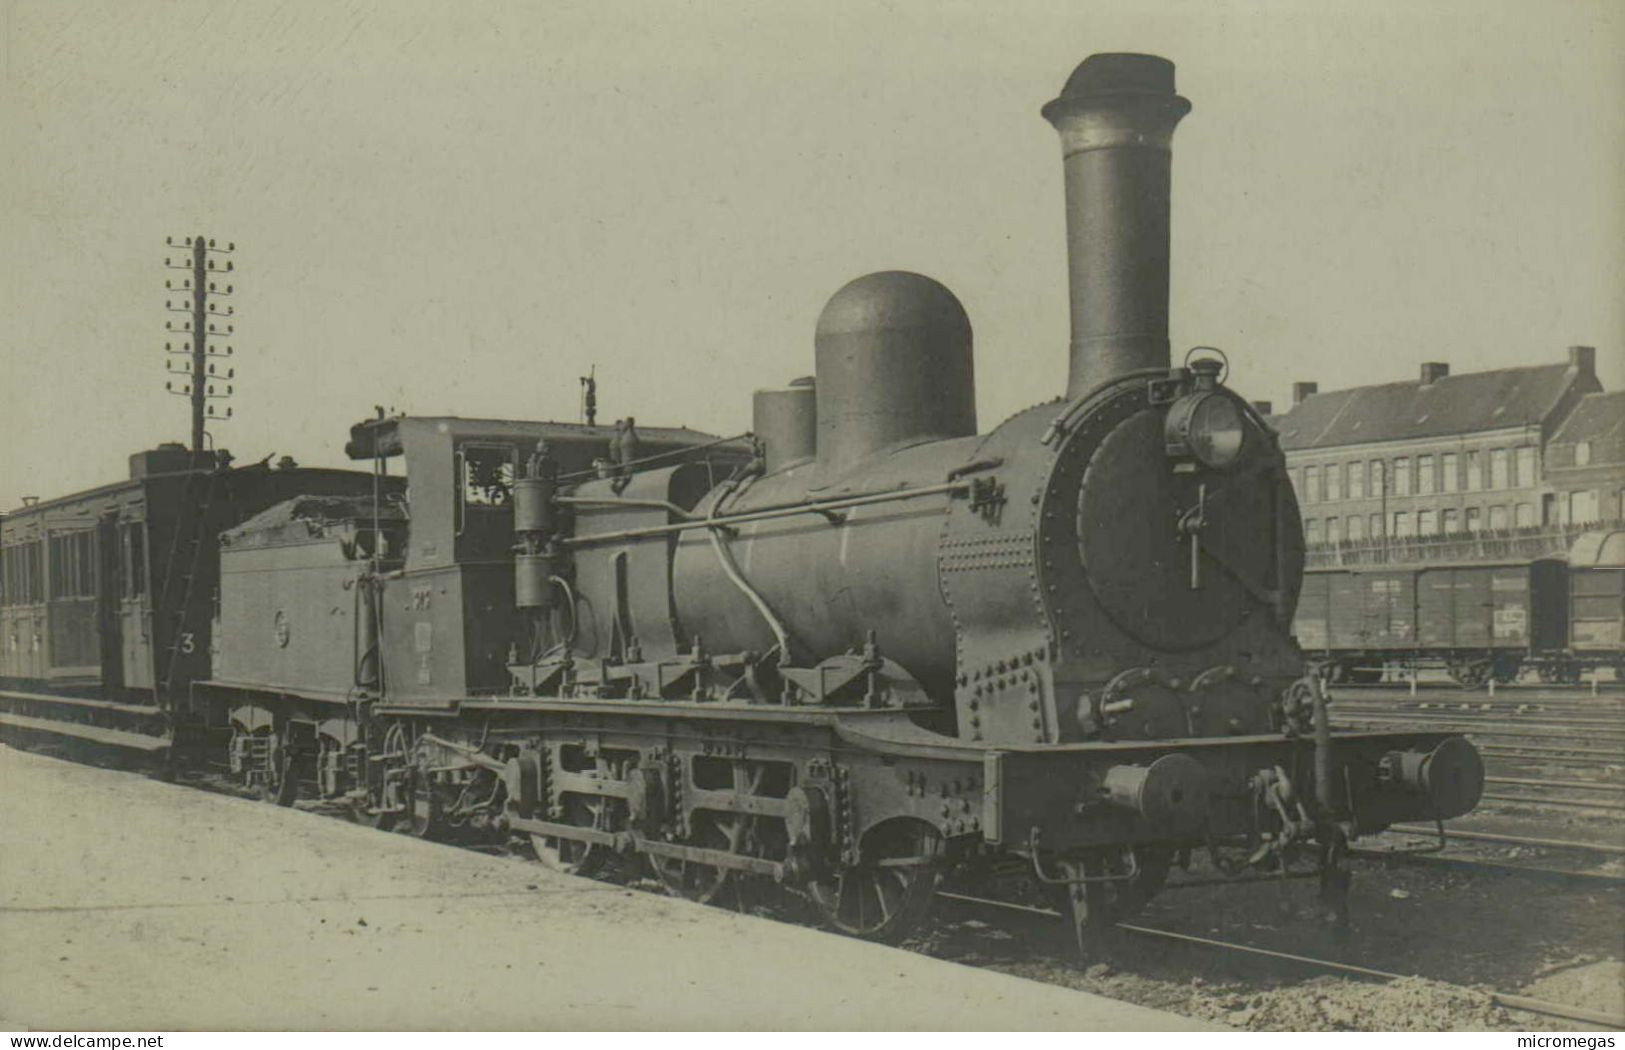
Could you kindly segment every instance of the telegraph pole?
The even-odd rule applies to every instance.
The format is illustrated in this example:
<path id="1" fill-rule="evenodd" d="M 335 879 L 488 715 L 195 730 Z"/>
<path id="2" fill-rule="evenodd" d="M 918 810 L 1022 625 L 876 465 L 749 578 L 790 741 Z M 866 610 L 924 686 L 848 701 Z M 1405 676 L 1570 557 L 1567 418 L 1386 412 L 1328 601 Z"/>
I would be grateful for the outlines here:
<path id="1" fill-rule="evenodd" d="M 212 359 L 232 357 L 235 349 L 230 345 L 220 348 L 213 340 L 234 335 L 233 324 L 210 322 L 209 317 L 233 317 L 234 307 L 216 305 L 216 301 L 234 293 L 233 285 L 216 283 L 211 276 L 234 272 L 233 261 L 214 257 L 234 252 L 234 242 L 218 248 L 215 240 L 198 236 L 183 238 L 183 244 L 177 244 L 175 238 L 165 238 L 171 248 L 187 247 L 190 257 L 164 258 L 166 268 L 189 271 L 190 276 L 177 285 L 171 280 L 165 280 L 166 290 L 187 292 L 187 300 L 165 300 L 166 311 L 190 314 L 186 323 L 166 322 L 166 332 L 190 336 L 177 350 L 172 343 L 165 343 L 166 354 L 190 358 L 182 366 L 166 358 L 166 372 L 185 377 L 178 388 L 173 380 L 165 382 L 166 391 L 189 398 L 191 407 L 191 450 L 194 463 L 200 463 L 206 448 L 205 421 L 230 419 L 231 407 L 219 413 L 214 402 L 233 395 L 234 367 L 219 373 Z"/>

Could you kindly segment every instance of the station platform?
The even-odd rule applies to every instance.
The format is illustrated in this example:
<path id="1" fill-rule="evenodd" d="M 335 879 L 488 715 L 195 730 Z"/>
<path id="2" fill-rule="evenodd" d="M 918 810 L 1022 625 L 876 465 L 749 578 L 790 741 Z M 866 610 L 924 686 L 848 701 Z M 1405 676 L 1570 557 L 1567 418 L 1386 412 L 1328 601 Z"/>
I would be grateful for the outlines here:
<path id="1" fill-rule="evenodd" d="M 331 819 L 0 747 L 0 1029 L 121 1030 L 1197 1030 L 1210 1027 L 1192 1019 L 825 933 L 551 872 L 532 862 L 436 845 Z"/>

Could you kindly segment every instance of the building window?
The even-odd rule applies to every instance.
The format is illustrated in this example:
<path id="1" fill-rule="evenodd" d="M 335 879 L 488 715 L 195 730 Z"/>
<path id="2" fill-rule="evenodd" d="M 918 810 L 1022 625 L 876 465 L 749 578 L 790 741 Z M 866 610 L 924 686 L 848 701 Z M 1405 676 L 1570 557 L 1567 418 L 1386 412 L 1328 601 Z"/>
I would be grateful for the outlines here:
<path id="1" fill-rule="evenodd" d="M 1599 520 L 1599 502 L 1597 490 L 1586 490 L 1573 492 L 1570 499 L 1570 522 L 1576 524 L 1590 523 Z"/>
<path id="2" fill-rule="evenodd" d="M 1459 515 L 1458 511 L 1454 509 L 1445 509 L 1442 514 L 1441 531 L 1446 534 L 1453 534 L 1458 532 L 1460 528 Z"/>
<path id="3" fill-rule="evenodd" d="M 1508 449 L 1493 449 L 1490 455 L 1491 476 L 1490 488 L 1497 490 L 1510 487 L 1510 463 Z"/>
<path id="4" fill-rule="evenodd" d="M 1311 518 L 1305 520 L 1305 539 L 1308 544 L 1318 544 L 1321 540 L 1321 525 L 1319 520 Z"/>
<path id="5" fill-rule="evenodd" d="M 1590 441 L 1581 441 L 1575 445 L 1575 466 L 1580 467 L 1586 466 L 1590 464 L 1592 456 L 1592 446 Z"/>
<path id="6" fill-rule="evenodd" d="M 1444 453 L 1441 458 L 1441 491 L 1448 493 L 1453 493 L 1459 491 L 1459 466 L 1457 453 Z"/>
<path id="7" fill-rule="evenodd" d="M 1407 457 L 1399 457 L 1394 460 L 1394 475 L 1393 494 L 1397 496 L 1411 495 L 1411 460 Z"/>
<path id="8" fill-rule="evenodd" d="M 1319 494 L 1320 476 L 1320 467 L 1311 465 L 1304 468 L 1303 502 L 1308 503 L 1317 502 Z"/>
<path id="9" fill-rule="evenodd" d="M 1365 497 L 1367 464 L 1362 461 L 1348 464 L 1348 498 L 1353 499 L 1361 499 Z"/>
<path id="10" fill-rule="evenodd" d="M 1516 456 L 1514 484 L 1525 487 L 1532 487 L 1537 482 L 1536 469 L 1536 450 L 1534 446 L 1520 446 L 1516 451 Z"/>
<path id="11" fill-rule="evenodd" d="M 1483 485 L 1482 464 L 1480 455 L 1476 450 L 1466 453 L 1466 490 L 1470 492 L 1482 491 Z"/>
<path id="12" fill-rule="evenodd" d="M 1481 512 L 1480 508 L 1474 507 L 1466 508 L 1465 514 L 1466 530 L 1469 533 L 1476 533 L 1480 532 L 1482 527 Z"/>
<path id="13" fill-rule="evenodd" d="M 1437 533 L 1437 517 L 1434 510 L 1423 510 L 1418 513 L 1417 520 L 1419 536 L 1430 536 Z"/>
<path id="14" fill-rule="evenodd" d="M 1329 544 L 1339 544 L 1342 540 L 1342 532 L 1340 519 L 1335 517 L 1326 519 L 1326 542 Z"/>
<path id="15" fill-rule="evenodd" d="M 1387 474 L 1384 460 L 1372 460 L 1370 464 L 1370 494 L 1374 497 L 1378 497 L 1384 494 Z"/>
<path id="16" fill-rule="evenodd" d="M 1515 523 L 1518 528 L 1527 528 L 1532 527 L 1536 524 L 1533 504 L 1527 503 L 1518 503 L 1515 508 Z"/>
<path id="17" fill-rule="evenodd" d="M 1325 468 L 1325 500 L 1330 501 L 1340 501 L 1343 497 L 1342 489 L 1343 469 L 1343 464 L 1328 464 Z"/>
<path id="18" fill-rule="evenodd" d="M 1432 494 L 1435 488 L 1434 456 L 1430 455 L 1424 455 L 1417 458 L 1417 493 L 1425 495 Z"/>
<path id="19" fill-rule="evenodd" d="M 1369 516 L 1369 521 L 1370 535 L 1373 540 L 1379 540 L 1385 535 L 1383 514 L 1375 513 Z"/>
<path id="20" fill-rule="evenodd" d="M 1406 538 L 1414 536 L 1412 521 L 1409 512 L 1399 511 L 1394 513 L 1392 535 L 1397 538 Z"/>
<path id="21" fill-rule="evenodd" d="M 1503 505 L 1495 505 L 1490 508 L 1489 515 L 1489 526 L 1491 530 L 1505 530 L 1508 526 L 1507 508 Z"/>
<path id="22" fill-rule="evenodd" d="M 1347 518 L 1347 538 L 1350 543 L 1357 543 L 1364 540 L 1365 519 L 1358 515 L 1353 515 Z"/>

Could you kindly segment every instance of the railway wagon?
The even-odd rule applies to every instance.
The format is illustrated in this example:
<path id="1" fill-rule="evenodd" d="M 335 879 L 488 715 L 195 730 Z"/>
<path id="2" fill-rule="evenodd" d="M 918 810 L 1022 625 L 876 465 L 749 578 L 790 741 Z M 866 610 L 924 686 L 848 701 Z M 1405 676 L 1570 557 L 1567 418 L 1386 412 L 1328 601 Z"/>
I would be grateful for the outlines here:
<path id="1" fill-rule="evenodd" d="M 1226 873 L 1317 865 L 1328 908 L 1343 908 L 1348 837 L 1398 821 L 1453 817 L 1474 807 L 1484 784 L 1479 753 L 1454 733 L 1332 731 L 1323 693 L 1289 634 L 1304 560 L 1300 518 L 1275 434 L 1230 386 L 1223 354 L 1196 351 L 1174 366 L 1168 339 L 1170 137 L 1190 104 L 1175 92 L 1173 64 L 1153 56 L 1107 54 L 1086 59 L 1042 112 L 1061 135 L 1073 328 L 1066 391 L 982 430 L 976 418 L 971 321 L 951 291 L 919 273 L 891 271 L 857 277 L 830 297 L 813 331 L 814 377 L 756 392 L 752 448 L 724 457 L 703 435 L 671 434 L 674 454 L 627 455 L 630 423 L 612 449 L 598 435 L 564 425 L 425 417 L 370 420 L 351 429 L 350 456 L 404 464 L 407 500 L 287 502 L 224 533 L 218 674 L 193 686 L 194 701 L 230 719 L 230 766 L 276 803 L 312 791 L 375 825 L 427 835 L 528 836 L 542 861 L 576 873 L 629 864 L 697 901 L 773 884 L 810 901 L 835 929 L 891 941 L 920 921 L 944 872 L 1014 864 L 1059 893 L 1084 944 L 1157 891 L 1173 865 L 1204 849 Z"/>
<path id="2" fill-rule="evenodd" d="M 1470 563 L 1336 568 L 1306 572 L 1294 627 L 1300 646 L 1335 681 L 1378 682 L 1390 665 L 1407 668 L 1442 667 L 1464 688 L 1515 680 L 1526 667 L 1533 667 L 1549 680 L 1564 680 L 1577 674 L 1581 661 L 1595 659 L 1597 646 L 1586 642 L 1583 653 L 1572 647 L 1570 633 L 1575 574 L 1564 559 L 1554 558 L 1503 564 Z M 1607 588 L 1612 578 L 1602 575 L 1578 586 Z M 1581 606 L 1589 611 L 1596 604 L 1588 599 Z"/>
<path id="3" fill-rule="evenodd" d="M 229 453 L 194 453 L 175 443 L 131 455 L 128 479 L 82 492 L 27 504 L 0 518 L 0 730 L 78 739 L 97 744 L 148 751 L 166 749 L 178 724 L 199 722 L 188 702 L 192 680 L 208 677 L 213 637 L 211 612 L 218 595 L 218 532 L 295 493 L 361 493 L 372 487 L 365 472 L 303 468 L 273 469 L 264 462 L 233 468 Z"/>
<path id="4" fill-rule="evenodd" d="M 1569 552 L 1568 660 L 1559 673 L 1566 680 L 1576 680 L 1584 669 L 1605 666 L 1612 667 L 1617 681 L 1625 678 L 1625 529 L 1589 532 L 1576 539 Z"/>

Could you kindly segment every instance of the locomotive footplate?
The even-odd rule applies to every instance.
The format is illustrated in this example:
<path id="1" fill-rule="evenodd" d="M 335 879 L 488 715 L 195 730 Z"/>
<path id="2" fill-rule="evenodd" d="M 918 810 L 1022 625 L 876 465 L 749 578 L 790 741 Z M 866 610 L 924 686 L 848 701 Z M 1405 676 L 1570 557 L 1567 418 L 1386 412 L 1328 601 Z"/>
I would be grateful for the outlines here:
<path id="1" fill-rule="evenodd" d="M 1484 773 L 1479 752 L 1461 736 L 1444 733 L 1340 732 L 1331 737 L 1332 809 L 1318 802 L 1313 738 L 1266 735 L 979 748 L 934 743 L 942 739 L 895 719 L 843 720 L 837 728 L 844 740 L 899 759 L 980 760 L 981 788 L 977 826 L 987 844 L 1018 853 L 1057 856 L 1139 845 L 1195 845 L 1312 835 L 1317 825 L 1339 824 L 1351 835 L 1370 833 L 1397 822 L 1446 820 L 1472 810 L 1482 792 Z"/>
<path id="2" fill-rule="evenodd" d="M 1316 824 L 1337 823 L 1354 835 L 1370 833 L 1397 822 L 1445 820 L 1472 810 L 1483 790 L 1483 765 L 1477 751 L 1460 736 L 1442 733 L 1335 733 L 1331 740 L 1334 807 L 1328 812 L 1316 799 L 1314 740 L 1261 736 L 1043 746 L 988 751 L 984 757 L 983 834 L 987 842 L 1020 852 L 1060 853 L 1134 844 L 1195 844 L 1277 837 L 1284 833 L 1309 833 Z"/>

